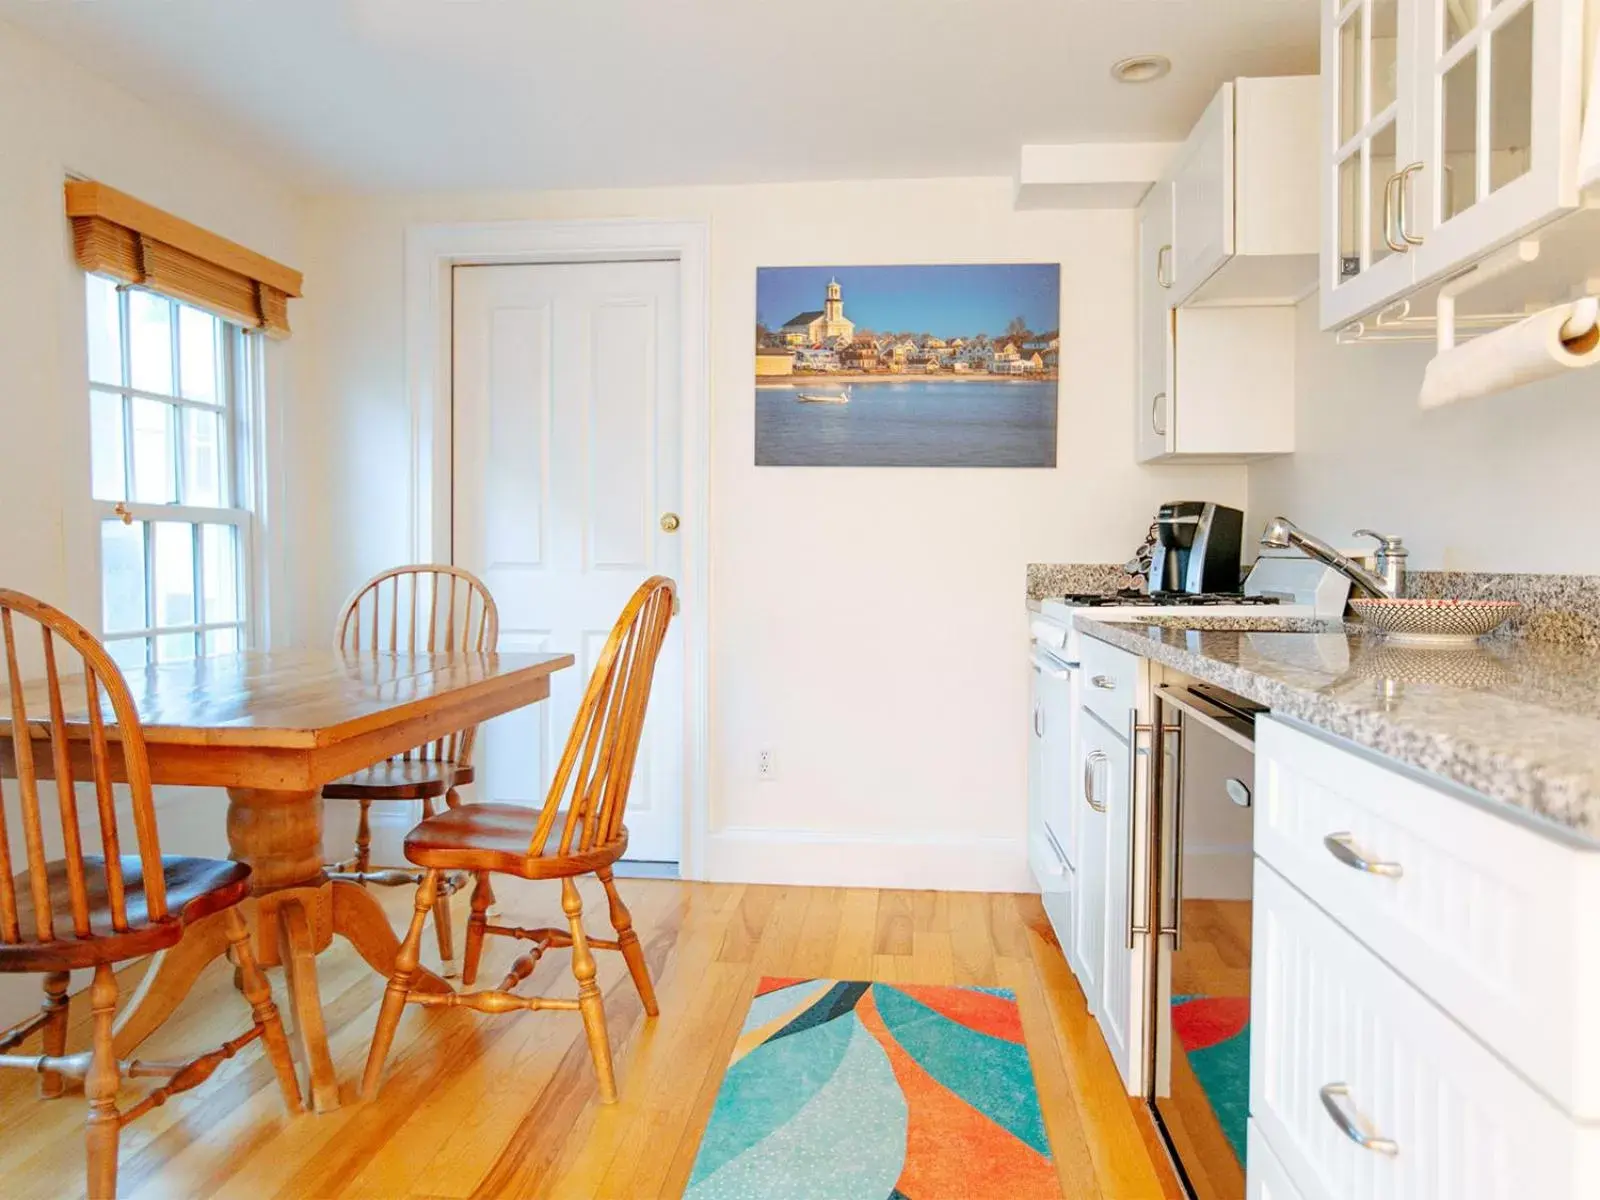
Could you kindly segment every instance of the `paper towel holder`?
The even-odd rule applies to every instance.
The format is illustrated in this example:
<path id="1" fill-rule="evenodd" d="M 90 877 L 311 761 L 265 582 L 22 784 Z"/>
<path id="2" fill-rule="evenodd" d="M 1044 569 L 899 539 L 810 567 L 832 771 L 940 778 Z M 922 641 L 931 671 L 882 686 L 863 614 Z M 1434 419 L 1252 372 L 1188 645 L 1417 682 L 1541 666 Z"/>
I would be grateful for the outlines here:
<path id="1" fill-rule="evenodd" d="M 1456 301 L 1462 295 L 1510 271 L 1538 260 L 1541 242 L 1536 238 L 1524 238 L 1488 255 L 1484 259 L 1440 284 L 1434 316 L 1412 316 L 1410 299 L 1403 299 L 1380 311 L 1369 323 L 1358 319 L 1336 332 L 1336 344 L 1434 341 L 1439 355 L 1455 347 L 1461 332 L 1485 333 L 1520 322 L 1539 310 L 1536 304 L 1521 312 L 1457 314 Z M 1593 297 L 1582 297 L 1577 303 L 1581 309 L 1562 327 L 1563 340 L 1590 337 L 1600 325 L 1600 302 Z"/>

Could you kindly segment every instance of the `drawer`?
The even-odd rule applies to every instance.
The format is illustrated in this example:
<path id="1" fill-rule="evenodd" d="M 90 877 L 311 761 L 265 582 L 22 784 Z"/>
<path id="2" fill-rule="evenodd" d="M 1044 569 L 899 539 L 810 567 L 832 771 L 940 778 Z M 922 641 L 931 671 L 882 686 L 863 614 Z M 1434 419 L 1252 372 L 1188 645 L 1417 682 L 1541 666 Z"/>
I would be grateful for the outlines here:
<path id="1" fill-rule="evenodd" d="M 1304 1200 L 1574 1200 L 1594 1198 L 1600 1185 L 1600 1127 L 1579 1125 L 1543 1097 L 1268 866 L 1257 860 L 1252 939 L 1251 1116 Z M 1371 1147 L 1357 1144 L 1348 1129 L 1389 1143 Z"/>
<path id="2" fill-rule="evenodd" d="M 1142 660 L 1136 655 L 1086 636 L 1082 639 L 1080 656 L 1082 704 L 1125 738 L 1127 738 L 1130 712 L 1136 705 Z"/>
<path id="3" fill-rule="evenodd" d="M 1257 721 L 1254 850 L 1374 952 L 1569 1112 L 1584 1120 L 1600 1119 L 1600 1021 L 1592 1014 L 1600 965 L 1600 942 L 1589 925 L 1600 906 L 1600 857 L 1487 810 L 1472 800 L 1374 761 L 1362 753 L 1272 720 Z"/>
<path id="4" fill-rule="evenodd" d="M 1255 1121 L 1251 1119 L 1247 1128 L 1247 1153 L 1246 1200 L 1305 1200 L 1290 1179 L 1287 1170 L 1274 1154 Z"/>

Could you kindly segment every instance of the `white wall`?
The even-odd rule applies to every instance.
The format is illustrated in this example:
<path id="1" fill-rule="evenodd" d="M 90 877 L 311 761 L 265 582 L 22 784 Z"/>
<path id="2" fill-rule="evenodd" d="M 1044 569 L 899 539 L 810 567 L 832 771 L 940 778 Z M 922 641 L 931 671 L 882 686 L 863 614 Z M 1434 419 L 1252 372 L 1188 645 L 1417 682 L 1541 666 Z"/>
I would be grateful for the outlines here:
<path id="1" fill-rule="evenodd" d="M 411 415 L 406 404 L 402 336 L 402 242 L 407 223 L 570 217 L 706 218 L 711 224 L 712 518 L 712 870 L 725 877 L 973 886 L 1027 886 L 1024 855 L 1026 675 L 1022 651 L 1024 567 L 1028 561 L 1122 561 L 1139 541 L 1158 502 L 1191 497 L 1243 503 L 1244 468 L 1138 468 L 1133 461 L 1130 397 L 1134 387 L 1134 225 L 1132 212 L 1016 213 L 1006 178 L 532 194 L 345 197 L 313 205 L 306 262 L 314 343 L 300 386 L 325 420 L 294 452 L 299 472 L 326 477 L 326 503 L 296 544 L 322 557 L 313 619 L 330 628 L 340 597 L 366 574 L 409 555 Z M 756 469 L 753 465 L 752 334 L 756 269 L 759 265 L 1056 260 L 1063 266 L 1060 468 L 1053 470 Z M 754 766 L 760 747 L 775 750 L 779 778 L 758 783 Z"/>
<path id="2" fill-rule="evenodd" d="M 299 201 L 251 156 L 202 139 L 125 93 L 74 66 L 32 38 L 0 22 L 0 274 L 0 533 L 0 585 L 35 593 L 93 625 L 98 623 L 97 530 L 90 503 L 83 276 L 73 261 L 70 227 L 63 213 L 63 181 L 70 172 L 98 179 L 293 265 L 298 260 Z M 224 799 L 220 792 L 165 788 L 158 798 L 165 852 L 226 854 Z M 274 345 L 268 352 L 268 391 L 279 416 L 293 403 L 289 368 L 294 350 Z M 37 1003 L 37 981 L 15 976 L 0 991 L 0 1027 Z M 298 590 L 286 570 L 273 581 L 283 598 Z M 14 785 L 8 787 L 10 829 L 19 828 Z M 286 632 L 287 610 L 276 623 Z"/>
<path id="3" fill-rule="evenodd" d="M 1412 569 L 1600 574 L 1600 540 L 1594 536 L 1587 497 L 1593 492 L 1600 458 L 1600 373 L 1585 372 L 1500 395 L 1424 413 L 1415 402 L 1432 344 L 1340 346 L 1317 329 L 1315 298 L 1298 307 L 1297 453 L 1249 468 L 1251 528 L 1279 513 L 1341 547 L 1352 530 L 1365 526 L 1405 536 Z"/>

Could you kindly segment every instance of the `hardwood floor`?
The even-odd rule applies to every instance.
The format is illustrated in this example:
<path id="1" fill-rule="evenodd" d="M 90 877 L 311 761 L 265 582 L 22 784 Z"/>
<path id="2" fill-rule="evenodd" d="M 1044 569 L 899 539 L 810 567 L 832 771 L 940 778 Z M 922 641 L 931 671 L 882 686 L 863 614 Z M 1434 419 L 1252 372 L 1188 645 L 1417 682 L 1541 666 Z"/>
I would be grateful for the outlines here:
<path id="1" fill-rule="evenodd" d="M 600 1106 L 581 1022 L 574 1013 L 536 1013 L 486 1017 L 463 1010 L 409 1008 L 401 1021 L 381 1095 L 373 1104 L 357 1103 L 356 1089 L 384 985 L 342 944 L 320 959 L 329 1038 L 345 1107 L 327 1116 L 286 1117 L 268 1063 L 253 1048 L 219 1070 L 207 1086 L 180 1097 L 127 1129 L 122 1145 L 121 1194 L 146 1200 L 207 1196 L 291 1200 L 343 1197 L 601 1197 L 620 1200 L 678 1195 L 685 1184 L 733 1042 L 757 980 L 763 974 L 1002 986 L 1016 990 L 1050 1140 L 1066 1200 L 1159 1200 L 1180 1195 L 1146 1118 L 1128 1098 L 1035 896 L 621 881 L 660 994 L 661 1019 L 647 1023 L 620 957 L 609 953 L 598 960 L 622 1098 L 615 1106 Z M 82 1096 L 39 1101 L 31 1074 L 0 1073 L 0 1188 L 8 1200 L 51 1200 L 83 1194 Z M 246 1028 L 249 1016 L 224 963 L 210 967 L 171 1022 L 140 1049 L 141 1056 L 158 1059 Z M 497 880 L 500 911 L 520 920 L 560 914 L 558 888 Z M 576 994 L 564 952 L 550 954 L 526 988 Z M 491 938 L 482 974 L 496 979 L 517 948 Z M 378 897 L 396 922 L 411 902 L 410 889 L 384 889 Z M 88 1010 L 73 999 L 71 1046 L 83 1045 Z M 604 912 L 592 878 L 583 889 L 588 914 Z"/>

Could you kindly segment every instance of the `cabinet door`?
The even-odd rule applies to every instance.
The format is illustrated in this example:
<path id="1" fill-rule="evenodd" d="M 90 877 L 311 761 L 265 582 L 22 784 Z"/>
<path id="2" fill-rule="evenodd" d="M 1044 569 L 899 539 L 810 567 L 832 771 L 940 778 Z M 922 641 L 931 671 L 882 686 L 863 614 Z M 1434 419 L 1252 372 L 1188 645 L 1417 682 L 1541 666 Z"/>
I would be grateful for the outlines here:
<path id="1" fill-rule="evenodd" d="M 1148 897 L 1144 894 L 1146 880 L 1144 854 L 1147 839 L 1140 834 L 1145 808 L 1135 790 L 1134 781 L 1148 778 L 1145 748 L 1134 749 L 1095 716 L 1084 713 L 1081 738 L 1104 757 L 1103 771 L 1095 777 L 1097 802 L 1105 808 L 1106 860 L 1104 891 L 1104 965 L 1096 1014 L 1102 1033 L 1130 1095 L 1142 1092 L 1145 1065 L 1146 933 L 1134 932 L 1135 924 L 1148 929 Z"/>
<path id="2" fill-rule="evenodd" d="M 1028 748 L 1028 826 L 1031 833 L 1042 829 L 1044 782 L 1043 726 L 1042 665 L 1035 656 L 1031 662 L 1030 681 L 1030 722 Z"/>
<path id="3" fill-rule="evenodd" d="M 1223 85 L 1186 140 L 1172 169 L 1174 196 L 1174 262 L 1169 304 L 1175 307 L 1185 301 L 1234 254 L 1234 171 L 1235 87 L 1229 83 Z"/>
<path id="4" fill-rule="evenodd" d="M 1326 156 L 1323 251 L 1321 259 L 1321 325 L 1331 330 L 1403 296 L 1413 285 L 1415 264 L 1399 228 L 1400 171 L 1412 158 L 1416 116 L 1413 0 L 1322 0 L 1323 143 Z"/>
<path id="5" fill-rule="evenodd" d="M 1173 185 L 1164 181 L 1153 186 L 1138 210 L 1139 253 L 1138 310 L 1138 372 L 1134 411 L 1136 426 L 1136 458 L 1142 462 L 1162 457 L 1173 450 L 1172 398 L 1173 392 L 1172 352 L 1174 315 L 1169 300 L 1173 278 Z"/>
<path id="6" fill-rule="evenodd" d="M 1056 846 L 1069 866 L 1077 866 L 1076 819 L 1079 805 L 1075 803 L 1074 772 L 1077 754 L 1073 744 L 1073 718 L 1076 701 L 1072 671 L 1048 668 L 1040 678 L 1040 711 L 1041 749 L 1043 764 L 1040 802 L 1043 819 Z"/>
<path id="7" fill-rule="evenodd" d="M 1097 736 L 1101 728 L 1088 711 L 1080 711 L 1077 751 L 1078 854 L 1077 901 L 1073 915 L 1074 926 L 1071 962 L 1076 972 L 1090 1012 L 1098 1015 L 1101 1005 L 1101 989 L 1105 966 L 1107 889 L 1107 816 L 1104 797 L 1108 789 L 1109 753 Z"/>
<path id="8" fill-rule="evenodd" d="M 1577 147 L 1581 121 L 1584 29 L 1582 0 L 1414 0 L 1417 15 L 1419 143 L 1413 147 L 1402 192 L 1403 235 L 1416 243 L 1417 280 L 1429 280 L 1469 262 L 1577 206 Z"/>

